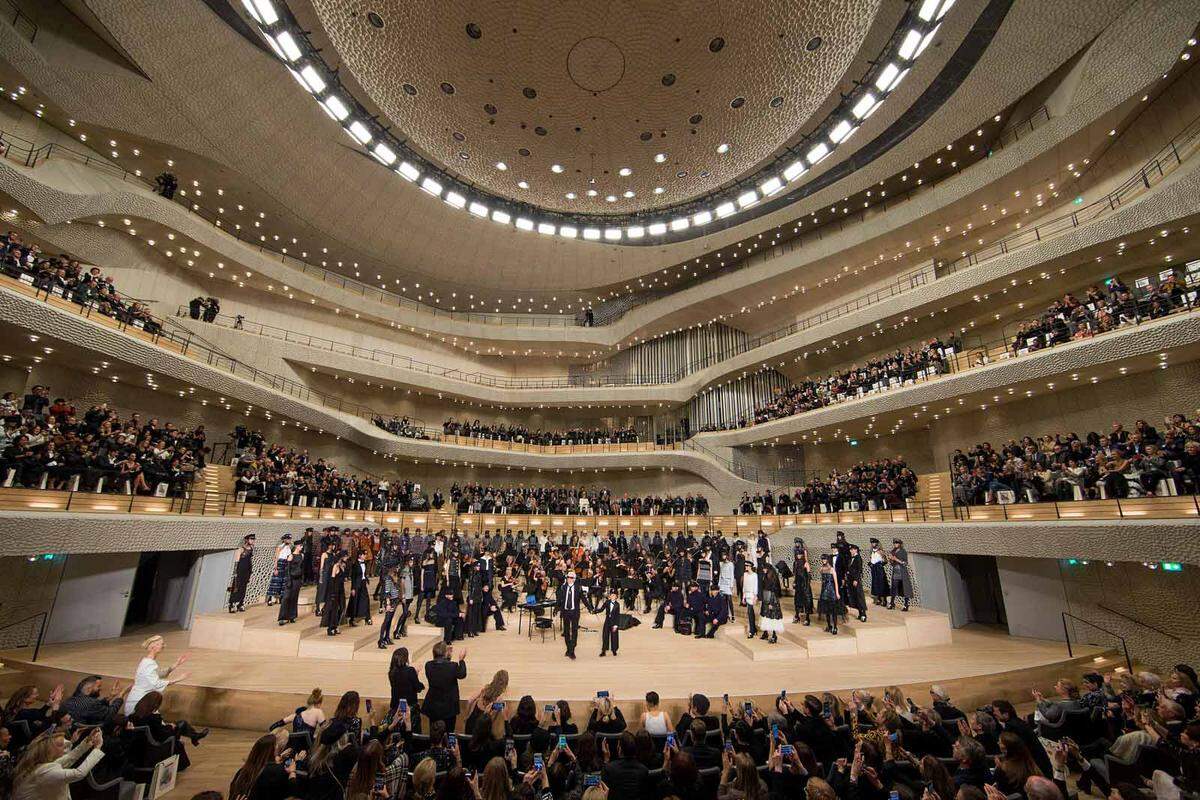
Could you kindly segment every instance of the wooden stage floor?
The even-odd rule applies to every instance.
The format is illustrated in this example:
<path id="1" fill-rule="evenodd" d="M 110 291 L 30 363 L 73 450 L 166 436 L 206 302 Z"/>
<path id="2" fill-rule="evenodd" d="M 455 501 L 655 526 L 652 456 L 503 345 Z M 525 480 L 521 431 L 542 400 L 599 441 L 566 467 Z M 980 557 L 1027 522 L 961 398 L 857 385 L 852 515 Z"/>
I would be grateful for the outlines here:
<path id="1" fill-rule="evenodd" d="M 628 714 L 638 711 L 646 690 L 657 690 L 667 708 L 682 709 L 682 698 L 699 691 L 718 699 L 725 691 L 738 698 L 751 697 L 767 702 L 785 688 L 790 695 L 892 685 L 923 695 L 930 683 L 943 683 L 961 706 L 973 708 L 998 696 L 1025 703 L 1033 686 L 1049 688 L 1060 675 L 1074 676 L 1093 668 L 1109 670 L 1120 664 L 1101 648 L 1078 647 L 1072 660 L 1061 642 L 1019 638 L 979 626 L 954 630 L 949 643 L 890 651 L 811 657 L 799 643 L 805 635 L 841 639 L 787 622 L 788 639 L 773 647 L 756 640 L 748 653 L 740 617 L 724 635 L 710 641 L 674 634 L 668 627 L 656 630 L 647 623 L 621 634 L 620 657 L 599 658 L 600 632 L 581 631 L 575 662 L 565 658 L 562 638 L 519 635 L 514 614 L 505 632 L 492 631 L 456 644 L 456 651 L 466 648 L 468 673 L 460 688 L 465 701 L 501 667 L 510 671 L 507 701 L 530 693 L 540 705 L 557 700 L 581 701 L 575 712 L 578 716 L 598 690 L 609 690 Z M 157 628 L 168 644 L 159 660 L 166 665 L 187 650 L 189 679 L 167 691 L 168 711 L 207 724 L 256 730 L 300 704 L 310 690 L 318 685 L 331 700 L 347 689 L 386 701 L 389 691 L 386 674 L 389 652 L 361 650 L 353 659 L 341 660 L 188 647 L 189 630 Z M 36 664 L 30 664 L 28 649 L 0 653 L 10 670 L 0 676 L 0 692 L 20 683 L 60 681 L 70 686 L 85 672 L 130 680 L 141 654 L 139 645 L 149 629 L 119 639 L 44 646 Z M 399 642 L 420 650 L 414 662 L 420 672 L 433 637 L 421 634 Z M 584 624 L 599 622 L 585 615 Z"/>

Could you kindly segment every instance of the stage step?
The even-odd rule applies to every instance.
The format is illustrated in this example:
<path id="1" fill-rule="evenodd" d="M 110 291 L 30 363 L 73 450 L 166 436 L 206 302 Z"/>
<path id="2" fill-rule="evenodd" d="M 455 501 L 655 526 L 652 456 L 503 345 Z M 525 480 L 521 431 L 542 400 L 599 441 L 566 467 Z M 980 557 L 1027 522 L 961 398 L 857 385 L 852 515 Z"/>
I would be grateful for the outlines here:
<path id="1" fill-rule="evenodd" d="M 361 661 L 389 663 L 392 658 L 392 654 L 397 647 L 407 647 L 409 651 L 409 664 L 416 666 L 420 672 L 420 661 L 430 658 L 432 649 L 437 642 L 442 640 L 442 635 L 440 629 L 436 629 L 436 635 L 414 633 L 414 628 L 409 626 L 407 636 L 394 640 L 394 644 L 386 649 L 379 649 L 376 641 L 368 642 L 353 653 L 353 661 Z"/>
<path id="2" fill-rule="evenodd" d="M 739 621 L 722 626 L 717 634 L 724 642 L 754 661 L 775 661 L 805 659 L 809 657 L 808 653 L 794 641 L 788 639 L 785 634 L 780 636 L 777 643 L 773 645 L 756 637 L 752 639 L 747 638 L 745 625 Z"/>
<path id="3" fill-rule="evenodd" d="M 814 615 L 811 626 L 806 627 L 800 624 L 788 622 L 781 637 L 790 641 L 804 649 L 810 658 L 851 655 L 859 653 L 854 631 L 839 625 L 839 634 L 835 636 L 824 632 L 823 626 Z"/>

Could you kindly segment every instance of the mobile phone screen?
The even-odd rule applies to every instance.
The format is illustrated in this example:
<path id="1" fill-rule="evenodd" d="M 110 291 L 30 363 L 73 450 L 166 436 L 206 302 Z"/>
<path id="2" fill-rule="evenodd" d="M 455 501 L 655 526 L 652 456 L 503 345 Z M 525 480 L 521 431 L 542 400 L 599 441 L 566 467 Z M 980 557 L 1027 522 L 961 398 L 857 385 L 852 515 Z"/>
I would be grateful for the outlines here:
<path id="1" fill-rule="evenodd" d="M 552 704 L 546 704 L 544 707 L 544 711 L 547 713 L 553 713 L 555 710 L 555 706 Z"/>
<path id="2" fill-rule="evenodd" d="M 609 697 L 609 691 L 605 690 L 597 691 L 597 697 L 601 699 Z"/>

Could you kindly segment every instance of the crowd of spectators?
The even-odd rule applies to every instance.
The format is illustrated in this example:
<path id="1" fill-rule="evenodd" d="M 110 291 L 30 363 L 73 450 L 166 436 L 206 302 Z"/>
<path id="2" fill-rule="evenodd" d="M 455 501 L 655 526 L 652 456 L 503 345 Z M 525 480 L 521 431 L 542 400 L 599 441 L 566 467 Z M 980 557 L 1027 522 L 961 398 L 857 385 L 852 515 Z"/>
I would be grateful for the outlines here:
<path id="1" fill-rule="evenodd" d="M 234 469 L 237 493 L 244 492 L 245 501 L 257 503 L 402 511 L 443 510 L 447 498 L 439 488 L 429 493 L 419 482 L 360 477 L 344 472 L 323 458 L 314 458 L 306 451 L 267 442 L 261 433 L 240 426 L 230 435 L 235 446 Z M 506 487 L 454 483 L 449 492 L 450 508 L 461 513 L 509 513 L 663 515 L 708 513 L 708 502 L 703 496 L 655 496 L 615 498 L 607 488 L 510 486 Z"/>
<path id="2" fill-rule="evenodd" d="M 1044 349 L 1069 341 L 1085 339 L 1143 319 L 1156 319 L 1194 304 L 1184 283 L 1172 274 L 1147 291 L 1142 300 L 1137 300 L 1127 286 L 1116 276 L 1102 286 L 1090 286 L 1081 298 L 1069 293 L 1051 303 L 1041 315 L 1021 323 L 1010 346 L 1013 355 Z"/>
<path id="3" fill-rule="evenodd" d="M 770 490 L 754 495 L 743 493 L 737 509 L 738 514 L 806 514 L 859 509 L 902 509 L 917 492 L 917 477 L 901 456 L 858 463 L 844 470 L 833 469 L 826 478 L 813 478 L 790 494 L 785 488 L 776 493 Z"/>
<path id="4" fill-rule="evenodd" d="M 394 435 L 405 438 L 420 439 L 424 440 L 429 438 L 425 432 L 424 428 L 407 416 L 394 416 L 387 418 L 377 415 L 371 420 L 378 427 Z"/>
<path id="5" fill-rule="evenodd" d="M 823 378 L 811 378 L 779 390 L 770 401 L 756 408 L 751 423 L 745 417 L 700 427 L 700 431 L 728 430 L 765 422 L 820 408 L 870 393 L 889 389 L 907 382 L 944 373 L 949 370 L 948 358 L 962 346 L 957 339 L 951 337 L 945 342 L 939 339 L 931 339 L 915 348 L 909 347 L 891 354 L 872 359 Z"/>
<path id="6" fill-rule="evenodd" d="M 1103 284 L 1090 286 L 1080 298 L 1070 292 L 1053 302 L 1038 316 L 1020 323 L 1007 347 L 1014 356 L 1045 349 L 1066 342 L 1084 339 L 1147 319 L 1156 319 L 1196 305 L 1195 287 L 1171 273 L 1155 284 L 1146 286 L 1139 299 L 1119 277 L 1113 277 Z M 935 339 L 874 359 L 820 379 L 808 379 L 778 391 L 770 401 L 756 408 L 751 421 L 744 417 L 702 426 L 701 431 L 729 430 L 769 421 L 812 410 L 950 371 L 952 355 L 963 350 L 963 343 L 952 333 L 946 340 Z M 988 364 L 988 355 L 981 353 L 975 365 Z"/>
<path id="7" fill-rule="evenodd" d="M 149 784 L 156 763 L 165 757 L 178 756 L 178 770 L 183 771 L 191 765 L 185 742 L 195 747 L 209 734 L 208 729 L 197 730 L 182 720 L 166 722 L 161 711 L 163 696 L 158 690 L 133 697 L 130 684 L 110 683 L 99 675 L 87 675 L 67 697 L 61 684 L 42 697 L 36 684 L 19 686 L 9 695 L 0 711 L 0 797 L 28 800 L 59 800 L 73 796 L 116 797 L 115 789 L 123 780 L 131 793 L 135 784 Z M 108 785 L 112 794 L 96 794 L 93 787 Z"/>
<path id="8" fill-rule="evenodd" d="M 617 429 L 599 429 L 575 428 L 564 431 L 531 430 L 521 425 L 483 424 L 477 419 L 472 422 L 447 419 L 443 424 L 443 435 L 503 441 L 546 446 L 632 443 L 639 441 L 637 433 L 633 428 Z"/>
<path id="9" fill-rule="evenodd" d="M 11 391 L 0 398 L 0 416 L 4 424 L 0 436 L 0 478 L 5 486 L 150 494 L 159 491 L 178 497 L 192 482 L 197 471 L 204 467 L 208 450 L 206 433 L 202 425 L 189 430 L 135 413 L 124 418 L 105 403 L 93 405 L 79 416 L 74 404 L 60 397 L 51 401 L 49 386 L 35 385 L 20 399 Z"/>
<path id="10" fill-rule="evenodd" d="M 327 709 L 317 688 L 302 708 L 285 708 L 271 730 L 254 740 L 242 765 L 231 774 L 227 797 L 356 800 L 391 797 L 424 800 L 862 800 L 1065 800 L 1077 791 L 1115 800 L 1187 800 L 1200 791 L 1200 727 L 1195 670 L 1180 663 L 1165 678 L 1149 672 L 1090 673 L 1057 681 L 1052 698 L 1033 691 L 1034 713 L 1021 715 L 1010 699 L 997 699 L 977 709 L 960 708 L 942 685 L 931 685 L 926 700 L 890 685 L 877 695 L 869 690 L 779 695 L 764 707 L 734 691 L 717 701 L 697 692 L 677 714 L 664 709 L 656 692 L 648 691 L 632 723 L 609 696 L 571 702 L 527 695 L 506 703 L 509 674 L 501 669 L 470 699 L 459 700 L 459 682 L 467 673 L 466 652 L 439 642 L 419 673 L 402 647 L 389 664 L 392 701 L 372 705 L 350 690 Z M 0 790 L 22 800 L 65 797 L 68 784 L 86 779 L 96 785 L 118 778 L 145 783 L 149 776 L 137 770 L 139 730 L 152 726 L 181 749 L 185 738 L 202 739 L 206 732 L 162 720 L 160 693 L 124 716 L 118 687 L 107 688 L 93 675 L 66 701 L 59 686 L 43 704 L 35 686 L 21 686 L 6 701 L 0 725 Z M 1108 755 L 1122 758 L 1120 774 L 1105 763 Z"/>
<path id="11" fill-rule="evenodd" d="M 142 303 L 121 297 L 116 290 L 111 277 L 103 276 L 99 267 L 86 267 L 76 260 L 63 256 L 50 256 L 43 253 L 37 245 L 25 243 L 17 232 L 0 234 L 0 267 L 6 275 L 29 284 L 36 288 L 84 307 L 91 306 L 100 313 L 152 333 L 161 332 L 161 323 L 151 315 L 147 307 Z"/>
<path id="12" fill-rule="evenodd" d="M 233 464 L 236 490 L 247 502 L 337 508 L 356 508 L 368 510 L 420 511 L 441 508 L 441 494 L 435 491 L 432 500 L 420 485 L 411 481 L 394 481 L 383 478 L 360 477 L 343 471 L 323 458 L 314 458 L 304 449 L 299 450 L 279 444 L 268 444 L 261 433 L 239 425 L 230 436 L 236 450 Z"/>
<path id="13" fill-rule="evenodd" d="M 450 490 L 450 499 L 453 506 L 459 513 L 566 514 L 610 514 L 632 516 L 673 515 L 706 515 L 709 509 L 708 502 L 702 495 L 632 496 L 627 493 L 617 499 L 607 488 L 513 486 L 509 487 L 496 487 L 488 485 L 454 483 Z"/>
<path id="14" fill-rule="evenodd" d="M 1115 421 L 1108 433 L 1089 432 L 1081 438 L 1076 433 L 1059 433 L 1011 439 L 996 449 L 989 441 L 978 444 L 966 451 L 956 450 L 951 457 L 953 495 L 956 506 L 1001 502 L 1040 502 L 1058 500 L 1114 498 L 1200 492 L 1200 412 L 1191 418 L 1179 413 L 1166 418 L 1160 430 L 1139 418 L 1131 431 Z"/>

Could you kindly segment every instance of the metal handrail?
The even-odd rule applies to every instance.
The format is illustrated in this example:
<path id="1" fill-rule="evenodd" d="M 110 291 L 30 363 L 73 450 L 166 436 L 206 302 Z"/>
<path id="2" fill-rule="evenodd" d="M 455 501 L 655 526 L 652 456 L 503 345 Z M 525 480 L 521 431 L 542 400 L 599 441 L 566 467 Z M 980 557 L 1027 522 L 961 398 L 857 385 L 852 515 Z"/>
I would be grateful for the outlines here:
<path id="1" fill-rule="evenodd" d="M 849 223 L 865 222 L 869 213 L 877 214 L 896 207 L 898 201 L 906 202 L 918 193 L 930 190 L 952 176 L 958 175 L 972 163 L 948 173 L 940 179 L 918 185 L 914 183 L 900 193 L 887 198 L 867 209 L 860 209 L 851 216 L 845 216 L 809 229 L 813 232 L 796 237 L 756 255 L 722 268 L 707 271 L 685 287 L 677 287 L 643 290 L 635 294 L 623 295 L 594 307 L 597 324 L 608 324 L 633 309 L 685 288 L 689 289 L 707 282 L 774 259 L 800 249 L 806 242 L 819 241 L 829 234 L 829 229 L 836 226 L 836 232 L 843 232 Z M 1050 119 L 1048 108 L 1044 105 L 1036 109 L 1026 119 L 1007 128 L 989 147 L 988 157 L 1012 142 L 1019 141 L 1024 131 L 1032 132 Z M 616 314 L 606 313 L 606 307 L 621 305 Z"/>
<path id="2" fill-rule="evenodd" d="M 449 311 L 431 306 L 311 264 L 286 252 L 284 248 L 277 250 L 262 240 L 256 240 L 236 226 L 231 230 L 220 213 L 195 202 L 183 189 L 168 199 L 231 237 L 263 254 L 278 257 L 281 263 L 340 288 L 387 305 L 408 308 L 414 311 L 464 322 L 526 327 L 581 327 L 583 321 L 572 314 L 505 314 Z M 14 134 L 0 131 L 0 155 L 34 168 L 55 156 L 64 157 L 157 194 L 153 185 L 144 178 L 98 156 L 80 152 L 56 142 L 39 145 Z M 461 291 L 477 292 L 477 286 L 450 284 Z"/>
<path id="3" fill-rule="evenodd" d="M 41 611 L 29 616 L 13 622 L 0 625 L 0 631 L 9 629 L 40 617 L 41 621 L 36 639 L 33 648 L 33 652 L 31 662 L 36 662 L 45 633 L 49 612 L 45 611 Z"/>
<path id="4" fill-rule="evenodd" d="M 1098 608 L 1133 623 L 1153 631 L 1176 642 L 1182 641 L 1181 637 L 1176 636 L 1155 626 L 1149 624 L 1102 604 L 1097 604 Z"/>
<path id="5" fill-rule="evenodd" d="M 8 13 L 4 15 L 8 22 L 32 44 L 38 31 L 38 25 L 27 15 L 19 8 L 13 0 L 3 0 L 8 7 Z"/>
<path id="6" fill-rule="evenodd" d="M 1076 615 L 1063 611 L 1061 611 L 1064 631 L 1069 657 L 1073 657 L 1073 650 L 1071 642 L 1069 626 L 1066 619 L 1070 618 L 1108 634 L 1119 640 L 1125 657 L 1127 669 L 1132 673 L 1133 671 L 1133 664 L 1125 637 L 1099 625 Z"/>
<path id="7" fill-rule="evenodd" d="M 928 366 L 917 366 L 907 370 L 888 373 L 887 380 L 895 379 L 896 383 L 883 388 L 880 392 L 917 383 L 922 383 L 988 365 L 995 360 L 1021 358 L 1018 346 L 1026 339 L 1036 337 L 1015 333 L 984 341 L 979 337 L 971 337 L 979 343 L 963 347 L 950 356 L 943 359 L 944 370 L 932 373 Z M 1104 337 L 1125 329 L 1130 325 L 1140 325 L 1145 322 L 1199 310 L 1198 306 L 1187 295 L 1197 290 L 1200 284 L 1181 284 L 1185 292 L 1183 306 L 1157 318 L 1143 312 L 1144 301 L 1134 301 L 1134 322 L 1123 323 L 1109 331 L 1092 334 L 1091 338 Z M 842 396 L 823 406 L 803 410 L 788 416 L 770 418 L 760 423 L 755 421 L 746 426 L 700 430 L 696 433 L 717 432 L 750 428 L 807 413 L 851 400 L 862 399 L 858 394 Z M 1027 355 L 1036 354 L 1069 342 L 1053 342 L 1031 351 Z M 864 392 L 864 398 L 872 392 Z"/>
<path id="8" fill-rule="evenodd" d="M 1200 118 L 1197 118 L 1120 186 L 1101 199 L 1068 214 L 1023 229 L 951 262 L 930 261 L 918 269 L 907 272 L 885 285 L 781 327 L 694 360 L 668 373 L 628 376 L 599 372 L 557 377 L 520 378 L 441 367 L 400 354 L 294 333 L 286 329 L 243 320 L 242 330 L 257 329 L 260 335 L 315 347 L 464 382 L 496 388 L 526 389 L 663 385 L 676 382 L 695 372 L 797 333 L 858 311 L 942 279 L 964 269 L 1092 221 L 1128 201 L 1131 195 L 1146 190 L 1166 175 L 1171 166 L 1182 164 L 1181 149 L 1200 139 Z M 180 305 L 176 315 L 183 315 L 185 307 Z"/>

